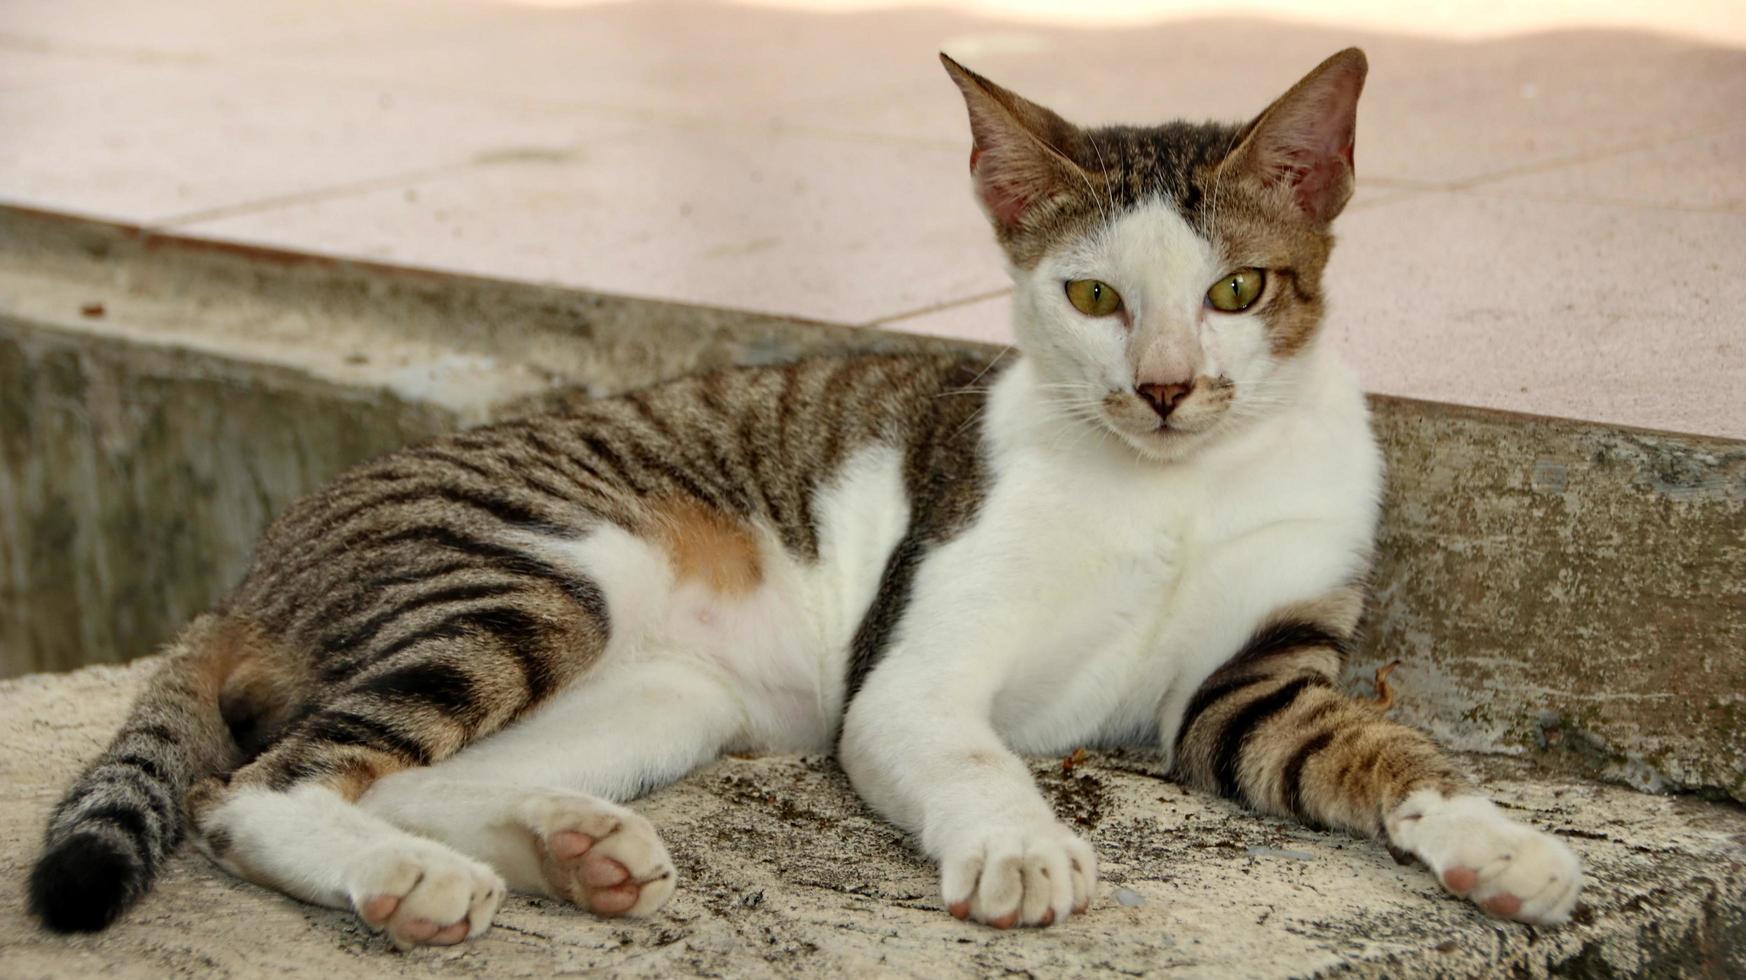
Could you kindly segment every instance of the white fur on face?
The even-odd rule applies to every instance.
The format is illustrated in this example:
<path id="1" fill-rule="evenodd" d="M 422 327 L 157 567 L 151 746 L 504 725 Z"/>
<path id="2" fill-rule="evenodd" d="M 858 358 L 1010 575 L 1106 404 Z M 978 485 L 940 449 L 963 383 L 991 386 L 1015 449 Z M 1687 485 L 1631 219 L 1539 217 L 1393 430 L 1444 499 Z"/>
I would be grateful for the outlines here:
<path id="1" fill-rule="evenodd" d="M 1209 287 L 1237 266 L 1218 247 L 1195 231 L 1168 201 L 1155 199 L 1116 217 L 1096 232 L 1048 255 L 1031 270 L 1015 269 L 1014 333 L 1019 346 L 1036 364 L 1047 394 L 1067 413 L 1110 430 L 1148 458 L 1177 459 L 1240 419 L 1257 416 L 1282 399 L 1279 385 L 1288 379 L 1270 350 L 1260 312 L 1272 299 L 1273 282 L 1250 310 L 1235 314 L 1219 312 L 1204 302 Z M 1123 299 L 1123 310 L 1108 317 L 1087 317 L 1072 306 L 1064 291 L 1065 281 L 1096 278 L 1114 287 Z M 1164 425 L 1135 390 L 1139 384 L 1192 382 L 1197 385 Z"/>

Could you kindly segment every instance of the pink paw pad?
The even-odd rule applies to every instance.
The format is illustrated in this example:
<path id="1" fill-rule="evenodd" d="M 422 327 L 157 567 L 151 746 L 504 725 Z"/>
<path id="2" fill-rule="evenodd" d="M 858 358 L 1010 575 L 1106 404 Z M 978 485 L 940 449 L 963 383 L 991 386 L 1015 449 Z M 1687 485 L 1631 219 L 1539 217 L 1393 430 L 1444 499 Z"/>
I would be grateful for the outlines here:
<path id="1" fill-rule="evenodd" d="M 592 860 L 583 860 L 582 865 L 582 877 L 585 884 L 596 889 L 611 888 L 625 883 L 630 877 L 629 871 L 617 861 L 602 856 Z"/>
<path id="2" fill-rule="evenodd" d="M 585 854 L 594 844 L 594 839 L 584 834 L 571 831 L 564 831 L 553 835 L 549 843 L 551 854 L 560 860 L 570 860 Z"/>
<path id="3" fill-rule="evenodd" d="M 398 930 L 398 934 L 402 937 L 417 943 L 428 943 L 440 930 L 439 925 L 431 920 L 424 918 L 416 918 L 407 922 Z"/>
<path id="4" fill-rule="evenodd" d="M 589 899 L 589 907 L 595 914 L 606 917 L 612 917 L 625 914 L 635 905 L 640 896 L 640 886 L 634 883 L 626 883 L 615 887 L 606 888 L 593 892 Z"/>
<path id="5" fill-rule="evenodd" d="M 375 928 L 380 928 L 390 919 L 399 906 L 400 901 L 399 897 L 391 895 L 380 895 L 365 901 L 358 911 L 366 923 Z"/>
<path id="6" fill-rule="evenodd" d="M 564 831 L 552 835 L 545 845 L 553 863 L 548 872 L 551 883 L 569 901 L 603 917 L 616 917 L 628 913 L 639 901 L 643 884 L 634 880 L 630 871 L 617 860 L 594 852 L 596 839 L 580 832 Z"/>
<path id="7" fill-rule="evenodd" d="M 1494 915 L 1506 918 L 1514 918 L 1521 912 L 1522 900 L 1512 894 L 1502 893 L 1483 901 L 1483 907 Z"/>

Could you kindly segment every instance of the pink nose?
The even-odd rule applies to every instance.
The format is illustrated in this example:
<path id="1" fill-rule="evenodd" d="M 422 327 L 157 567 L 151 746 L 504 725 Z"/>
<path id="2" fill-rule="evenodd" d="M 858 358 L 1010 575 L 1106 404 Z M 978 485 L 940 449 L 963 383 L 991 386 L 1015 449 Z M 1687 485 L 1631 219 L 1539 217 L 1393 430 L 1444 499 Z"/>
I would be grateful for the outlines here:
<path id="1" fill-rule="evenodd" d="M 1195 382 L 1191 381 L 1172 383 L 1143 383 L 1136 386 L 1136 393 L 1152 407 L 1162 420 L 1167 420 L 1177 405 L 1193 391 Z"/>

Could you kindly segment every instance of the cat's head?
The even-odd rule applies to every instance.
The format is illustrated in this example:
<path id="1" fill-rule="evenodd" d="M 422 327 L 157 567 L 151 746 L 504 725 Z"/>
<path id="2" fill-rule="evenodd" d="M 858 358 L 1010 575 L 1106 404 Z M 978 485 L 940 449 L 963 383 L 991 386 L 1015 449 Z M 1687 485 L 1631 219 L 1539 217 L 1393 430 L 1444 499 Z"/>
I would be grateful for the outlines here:
<path id="1" fill-rule="evenodd" d="M 1330 57 L 1247 125 L 1173 123 L 1151 128 L 1081 128 L 941 56 L 967 102 L 974 142 L 970 163 L 974 186 L 1014 275 L 1015 338 L 1045 383 L 1044 395 L 1069 414 L 1113 432 L 1147 458 L 1174 459 L 1283 403 L 1295 360 L 1315 338 L 1322 316 L 1322 274 L 1332 243 L 1330 224 L 1352 195 L 1355 110 L 1367 70 L 1364 54 L 1354 47 Z"/>

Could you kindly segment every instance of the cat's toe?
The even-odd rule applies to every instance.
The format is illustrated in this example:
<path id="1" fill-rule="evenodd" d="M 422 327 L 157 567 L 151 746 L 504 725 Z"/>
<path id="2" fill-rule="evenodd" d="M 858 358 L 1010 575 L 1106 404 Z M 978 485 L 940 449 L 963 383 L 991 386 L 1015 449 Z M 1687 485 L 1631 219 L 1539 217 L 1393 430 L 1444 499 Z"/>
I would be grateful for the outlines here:
<path id="1" fill-rule="evenodd" d="M 966 835 L 948 847 L 941 866 L 941 886 L 945 907 L 954 917 L 973 920 L 1002 930 L 1020 925 L 1041 927 L 1055 924 L 1086 908 L 1095 887 L 1096 861 L 1090 846 L 1059 822 L 1039 820 L 1028 826 L 985 828 Z"/>
<path id="2" fill-rule="evenodd" d="M 670 898 L 676 886 L 676 872 L 658 834 L 645 818 L 625 808 L 588 796 L 551 794 L 527 801 L 522 807 L 523 817 L 542 841 L 542 870 L 550 893 L 602 917 L 643 916 L 658 910 Z"/>
<path id="3" fill-rule="evenodd" d="M 374 930 L 386 932 L 398 948 L 426 945 L 452 945 L 486 931 L 506 891 L 503 880 L 488 867 L 432 842 L 419 842 L 413 845 L 397 844 L 369 856 L 356 871 L 356 879 L 350 889 L 353 907 L 363 922 Z"/>
<path id="4" fill-rule="evenodd" d="M 1517 825 L 1518 834 L 1512 839 L 1499 842 L 1499 856 L 1490 867 L 1480 871 L 1478 883 L 1468 896 L 1492 914 L 1504 918 L 1539 924 L 1557 924 L 1568 920 L 1580 892 L 1581 876 L 1580 864 L 1573 853 L 1561 842 L 1545 834 Z"/>

